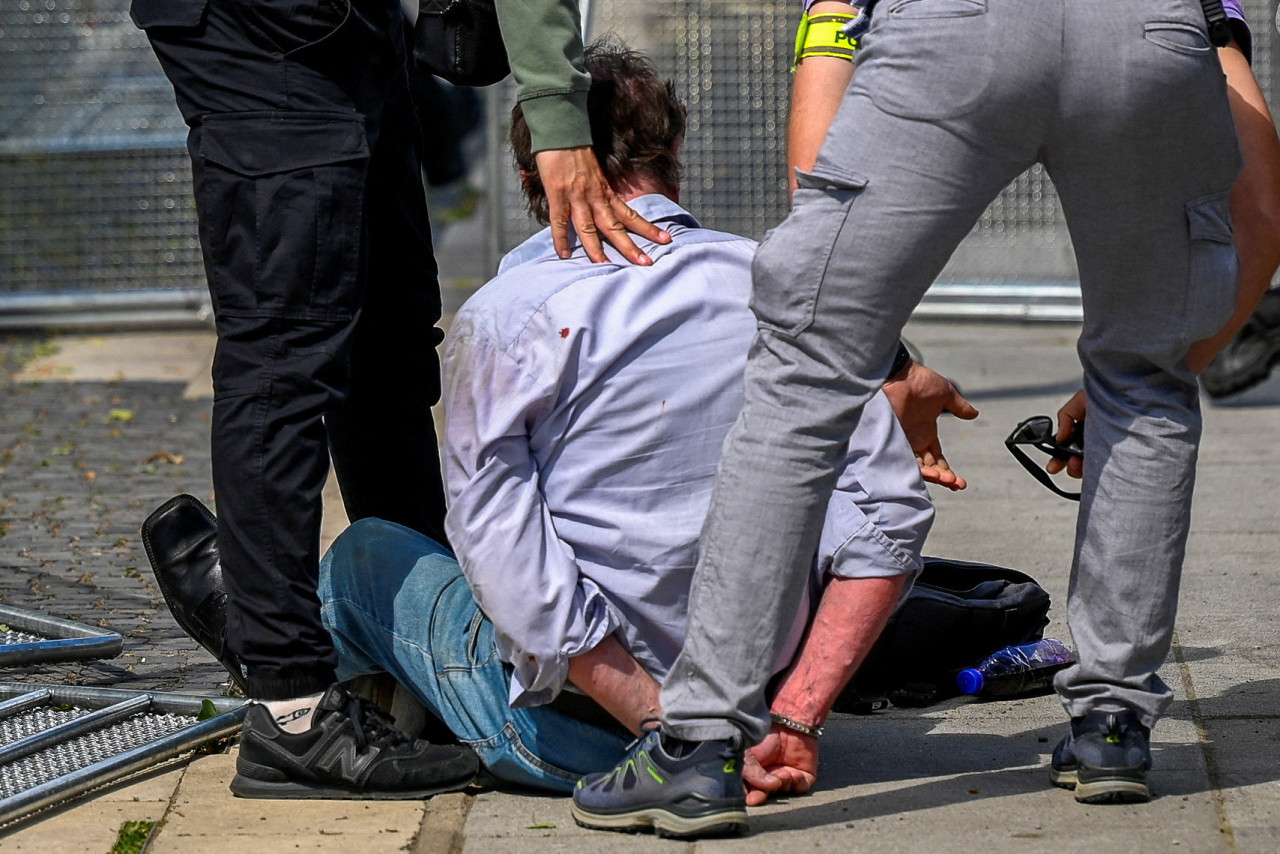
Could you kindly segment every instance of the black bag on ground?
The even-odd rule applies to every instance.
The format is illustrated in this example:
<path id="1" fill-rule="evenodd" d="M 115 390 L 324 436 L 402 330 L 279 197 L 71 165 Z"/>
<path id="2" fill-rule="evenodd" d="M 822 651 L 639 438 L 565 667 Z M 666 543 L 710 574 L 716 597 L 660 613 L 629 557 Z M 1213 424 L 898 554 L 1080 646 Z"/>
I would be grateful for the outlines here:
<path id="1" fill-rule="evenodd" d="M 419 68 L 459 86 L 486 86 L 502 81 L 510 72 L 508 57 L 501 35 L 494 0 L 421 0 L 413 38 L 413 60 Z"/>
<path id="2" fill-rule="evenodd" d="M 973 666 L 997 649 L 1042 638 L 1050 603 L 1049 594 L 1026 573 L 989 564 L 925 557 L 923 569 L 907 599 L 895 613 L 865 661 L 833 706 L 835 711 L 863 714 L 882 707 L 886 699 L 901 707 L 925 706 L 959 694 L 954 681 L 959 670 Z"/>

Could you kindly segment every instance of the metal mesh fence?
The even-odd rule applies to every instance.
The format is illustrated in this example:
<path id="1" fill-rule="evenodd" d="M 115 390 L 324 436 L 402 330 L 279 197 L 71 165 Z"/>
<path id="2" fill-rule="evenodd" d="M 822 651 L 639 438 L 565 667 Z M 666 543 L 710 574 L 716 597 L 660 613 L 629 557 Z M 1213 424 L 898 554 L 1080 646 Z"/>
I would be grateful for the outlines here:
<path id="1" fill-rule="evenodd" d="M 5 765 L 0 776 L 0 799 L 7 798 L 52 780 L 195 724 L 197 718 L 182 715 L 143 713 L 55 745 Z M 77 709 L 67 712 L 37 710 L 0 722 L 0 743 L 7 743 L 42 732 L 55 725 L 85 714 L 84 710 Z"/>
<path id="2" fill-rule="evenodd" d="M 90 713 L 91 710 L 75 707 L 60 708 L 41 707 L 3 719 L 0 723 L 0 746 L 8 745 Z"/>
<path id="3" fill-rule="evenodd" d="M 39 642 L 46 639 L 42 636 L 21 631 L 9 629 L 9 630 L 0 631 L 0 645 L 11 645 Z"/>
<path id="4" fill-rule="evenodd" d="M 687 171 L 681 199 L 707 226 L 758 238 L 786 215 L 785 131 L 791 79 L 789 69 L 799 3 L 794 0 L 674 0 L 655 4 L 638 4 L 617 0 L 593 0 L 589 33 L 592 38 L 611 31 L 651 55 L 661 72 L 671 77 L 689 109 L 689 131 L 681 153 Z M 1043 168 L 1037 165 L 1012 182 L 983 214 L 939 281 L 1018 285 L 1075 281 L 1077 274 L 1070 241 L 1056 192 Z M 1244 0 L 1245 11 L 1254 28 L 1254 71 L 1268 97 L 1279 83 L 1273 60 L 1276 42 L 1275 0 Z M 516 181 L 508 167 L 501 172 L 501 249 L 510 248 L 535 229 L 523 212 Z M 497 115 L 507 114 L 514 92 L 507 83 Z"/>
<path id="5" fill-rule="evenodd" d="M 0 243 L 0 294 L 53 294 L 78 291 L 115 292 L 202 287 L 203 280 L 182 124 L 169 87 L 144 37 L 128 20 L 128 0 L 0 0 Z M 613 31 L 653 56 L 661 71 L 673 78 L 690 111 L 685 200 L 709 226 L 758 237 L 785 214 L 784 156 L 790 53 L 798 0 L 674 0 L 645 4 L 613 0 L 593 2 L 591 34 Z M 1014 181 L 983 216 L 944 275 L 944 279 L 992 282 L 1071 281 L 1076 271 L 1057 198 L 1042 169 L 1036 168 Z M 489 222 L 491 255 L 509 248 L 531 232 L 499 133 L 491 133 L 495 206 Z M 1254 67 L 1265 93 L 1277 88 L 1275 0 L 1244 0 L 1255 31 Z M 495 88 L 492 115 L 504 123 L 511 101 L 511 84 Z"/>
<path id="6" fill-rule="evenodd" d="M 0 89 L 0 253 L 0 293 L 104 292 L 203 287 L 203 282 L 183 125 L 170 90 L 145 38 L 128 19 L 128 0 L 0 0 L 0 55 L 4 85 Z"/>

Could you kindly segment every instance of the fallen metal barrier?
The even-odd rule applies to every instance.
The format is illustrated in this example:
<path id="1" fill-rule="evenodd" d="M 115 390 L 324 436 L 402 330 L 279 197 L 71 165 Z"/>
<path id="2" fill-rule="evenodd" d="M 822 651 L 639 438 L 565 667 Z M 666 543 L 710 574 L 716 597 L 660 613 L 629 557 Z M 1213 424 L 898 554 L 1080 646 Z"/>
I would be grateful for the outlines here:
<path id="1" fill-rule="evenodd" d="M 121 635 L 115 632 L 15 607 L 0 605 L 0 666 L 16 666 L 46 662 L 113 658 L 121 652 L 124 643 Z"/>
<path id="2" fill-rule="evenodd" d="M 0 682 L 0 826 L 187 754 L 205 743 L 238 733 L 248 709 L 243 700 L 121 689 L 66 686 L 38 686 L 27 683 Z"/>

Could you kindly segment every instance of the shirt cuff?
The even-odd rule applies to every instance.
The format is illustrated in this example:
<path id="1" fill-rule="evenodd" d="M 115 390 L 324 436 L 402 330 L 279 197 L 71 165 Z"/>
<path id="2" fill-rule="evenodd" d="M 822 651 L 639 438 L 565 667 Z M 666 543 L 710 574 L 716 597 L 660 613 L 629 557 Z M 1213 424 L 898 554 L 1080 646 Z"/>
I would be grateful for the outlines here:
<path id="1" fill-rule="evenodd" d="M 558 650 L 540 655 L 517 649 L 503 649 L 507 645 L 499 642 L 499 651 L 512 667 L 509 691 L 509 705 L 513 708 L 537 707 L 551 702 L 562 690 L 568 677 L 568 659 L 592 649 L 621 626 L 621 619 L 614 607 L 594 583 L 587 579 L 580 581 L 583 595 L 582 619 L 581 630 L 570 632 L 577 637 L 566 638 Z"/>
<path id="2" fill-rule="evenodd" d="M 591 138 L 587 107 L 588 91 L 557 92 L 535 95 L 521 100 L 520 104 L 531 135 L 532 151 L 536 153 L 545 150 L 590 146 Z"/>
<path id="3" fill-rule="evenodd" d="M 867 525 L 835 549 L 822 568 L 826 576 L 845 579 L 890 578 L 905 576 L 906 580 L 895 608 L 900 606 L 911 590 L 923 567 L 923 560 L 906 552 L 868 521 Z"/>
<path id="4" fill-rule="evenodd" d="M 917 575 L 922 568 L 922 561 L 916 556 L 911 554 L 889 538 L 870 521 L 830 552 L 830 563 L 823 568 L 828 575 L 845 578 L 893 577 L 900 575 Z"/>

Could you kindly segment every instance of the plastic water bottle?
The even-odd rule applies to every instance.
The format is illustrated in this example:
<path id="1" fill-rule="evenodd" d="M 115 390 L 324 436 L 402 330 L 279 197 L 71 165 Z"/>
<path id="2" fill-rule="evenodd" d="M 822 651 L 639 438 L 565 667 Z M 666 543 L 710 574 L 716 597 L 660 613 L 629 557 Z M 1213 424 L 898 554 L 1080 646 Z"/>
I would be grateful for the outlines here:
<path id="1" fill-rule="evenodd" d="M 1060 641 L 1055 639 L 1044 639 L 1038 641 L 1004 648 L 995 652 L 975 667 L 961 671 L 957 677 L 957 686 L 962 694 L 983 694 L 989 696 L 1013 696 L 1051 687 L 1054 674 L 1076 661 L 1076 655 Z"/>

